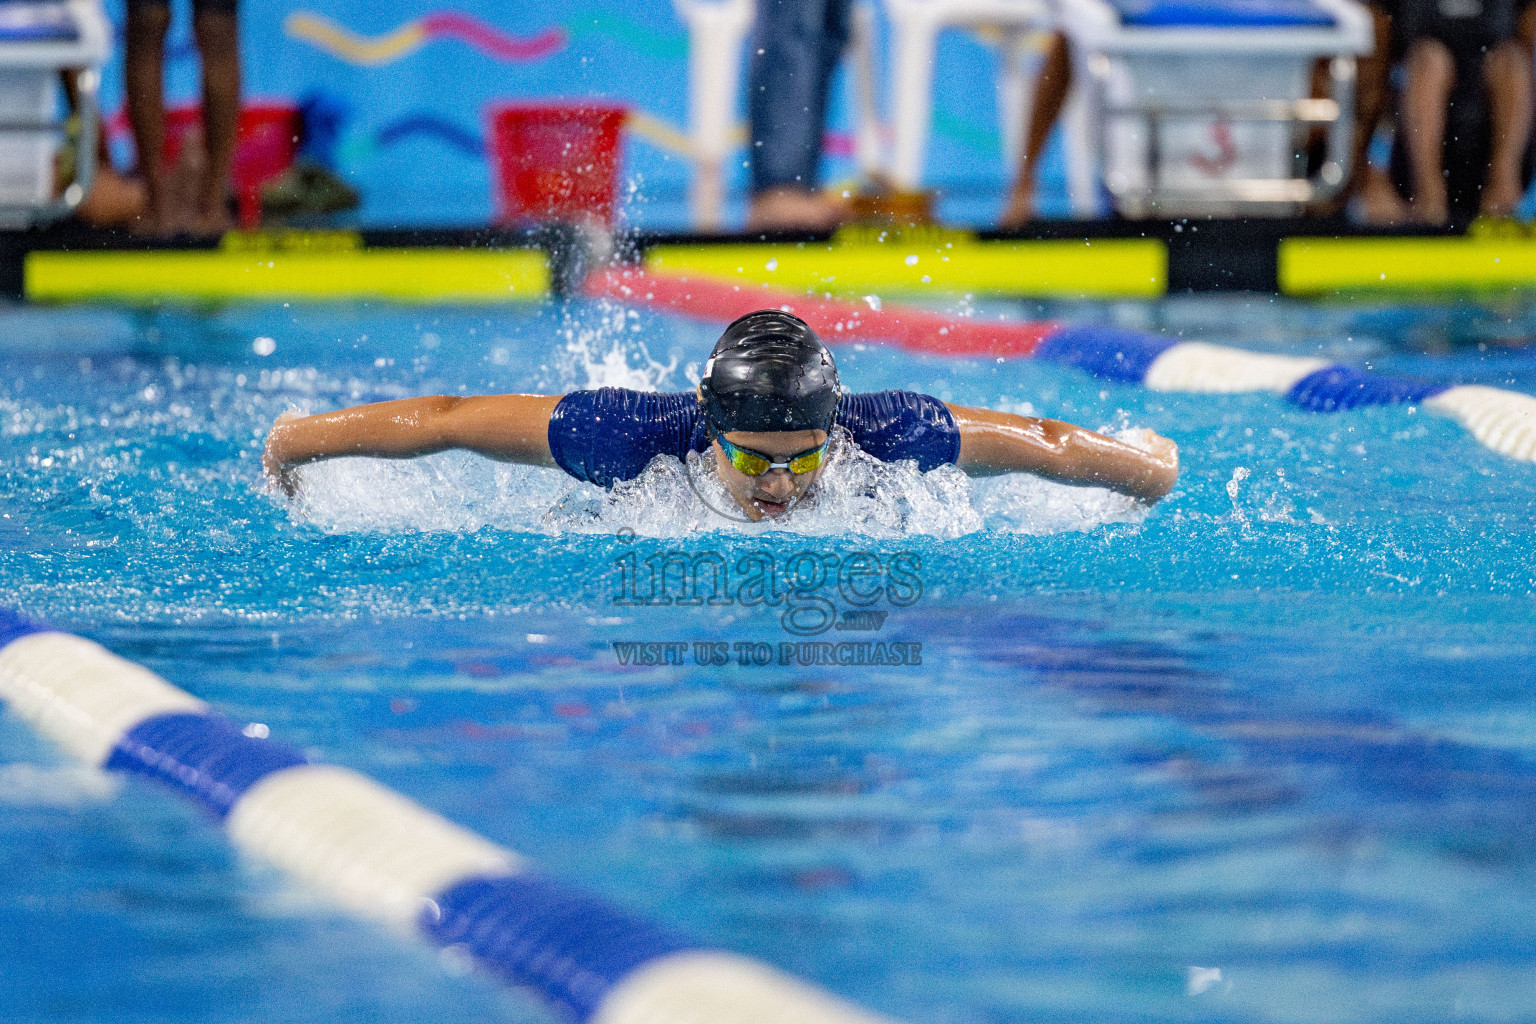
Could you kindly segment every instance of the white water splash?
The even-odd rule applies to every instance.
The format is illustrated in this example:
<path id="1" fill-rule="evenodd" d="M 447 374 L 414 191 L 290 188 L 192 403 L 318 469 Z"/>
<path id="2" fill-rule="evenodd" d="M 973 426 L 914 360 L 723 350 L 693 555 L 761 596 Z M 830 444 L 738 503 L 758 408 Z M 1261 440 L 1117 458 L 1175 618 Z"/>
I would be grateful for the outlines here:
<path id="1" fill-rule="evenodd" d="M 672 378 L 681 358 L 674 352 L 666 363 L 654 358 L 640 336 L 642 325 L 639 313 L 620 304 L 603 302 L 597 305 L 595 317 L 590 309 L 580 320 L 567 319 L 562 331 L 565 343 L 554 359 L 561 383 L 566 390 L 617 387 L 649 392 L 676 386 Z"/>
<path id="2" fill-rule="evenodd" d="M 968 479 L 949 466 L 924 475 L 911 463 L 882 464 L 850 444 L 842 446 L 812 491 L 789 513 L 775 521 L 743 522 L 741 513 L 714 472 L 713 453 L 690 454 L 687 465 L 670 458 L 656 458 L 641 476 L 604 492 L 593 488 L 568 496 L 552 510 L 547 525 L 564 532 L 613 533 L 625 528 L 641 536 L 674 537 L 705 531 L 753 533 L 780 530 L 811 536 L 850 535 L 893 537 L 912 535 L 955 537 L 981 529 L 982 523 L 969 499 Z"/>
<path id="3" fill-rule="evenodd" d="M 560 471 L 499 463 L 463 452 L 452 452 L 409 460 L 339 458 L 298 468 L 293 474 L 301 493 L 289 506 L 294 517 L 335 533 L 473 532 L 487 526 L 511 531 L 536 532 L 545 513 L 573 483 Z"/>
<path id="4" fill-rule="evenodd" d="M 919 535 L 952 538 L 982 531 L 1039 535 L 1091 530 L 1108 523 L 1139 523 L 1148 515 L 1144 505 L 1101 488 L 1068 487 L 1023 474 L 974 481 L 950 465 L 923 474 L 912 462 L 883 463 L 849 444 L 841 446 L 808 498 L 776 522 L 742 523 L 734 503 L 714 474 L 712 455 L 691 455 L 687 466 L 668 456 L 655 459 L 640 476 L 606 490 L 571 480 L 560 471 L 501 464 L 463 453 L 449 453 L 408 461 L 349 458 L 308 465 L 296 471 L 302 494 L 291 506 L 295 517 L 331 532 L 470 532 L 487 527 L 517 532 L 615 534 L 624 529 L 647 537 L 679 537 L 714 531 L 753 533 L 776 529 L 811 536 L 858 535 L 885 538 Z"/>

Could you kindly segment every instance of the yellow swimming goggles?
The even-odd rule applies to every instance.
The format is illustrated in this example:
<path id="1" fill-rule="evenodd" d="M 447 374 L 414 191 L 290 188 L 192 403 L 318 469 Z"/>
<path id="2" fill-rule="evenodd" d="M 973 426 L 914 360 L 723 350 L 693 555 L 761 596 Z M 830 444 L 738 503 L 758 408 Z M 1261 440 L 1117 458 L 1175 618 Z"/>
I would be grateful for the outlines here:
<path id="1" fill-rule="evenodd" d="M 783 462 L 774 462 L 769 456 L 733 445 L 719 431 L 712 431 L 732 465 L 739 471 L 748 476 L 760 476 L 774 469 L 785 469 L 796 475 L 804 475 L 813 472 L 821 466 L 826 456 L 831 440 L 831 434 L 820 446 L 795 454 Z"/>

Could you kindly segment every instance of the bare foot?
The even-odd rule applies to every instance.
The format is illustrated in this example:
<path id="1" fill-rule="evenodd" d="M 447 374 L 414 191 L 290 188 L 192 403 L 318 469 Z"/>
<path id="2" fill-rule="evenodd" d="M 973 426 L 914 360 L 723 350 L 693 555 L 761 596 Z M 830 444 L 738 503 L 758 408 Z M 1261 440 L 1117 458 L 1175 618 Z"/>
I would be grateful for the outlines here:
<path id="1" fill-rule="evenodd" d="M 1008 204 L 999 221 L 999 228 L 1003 230 L 1016 230 L 1023 227 L 1035 218 L 1035 211 L 1033 191 L 1016 189 L 1010 192 Z"/>
<path id="2" fill-rule="evenodd" d="M 1442 226 L 1449 220 L 1448 196 L 1444 181 L 1432 179 L 1416 189 L 1417 193 L 1409 204 L 1409 217 L 1415 223 L 1433 226 Z"/>
<path id="3" fill-rule="evenodd" d="M 1442 226 L 1446 224 L 1449 218 L 1448 205 L 1441 203 L 1435 203 L 1428 200 L 1415 200 L 1410 205 L 1410 218 L 1412 222 L 1423 225 L 1432 226 Z"/>
<path id="4" fill-rule="evenodd" d="M 202 238 L 216 238 L 221 237 L 234 226 L 228 208 L 228 204 L 224 202 L 216 202 L 204 206 L 188 226 L 187 230 L 194 236 Z"/>
<path id="5" fill-rule="evenodd" d="M 1512 215 L 1523 197 L 1523 190 L 1515 177 L 1490 171 L 1489 179 L 1482 192 L 1480 210 L 1483 215 L 1495 217 L 1507 217 Z"/>
<path id="6" fill-rule="evenodd" d="M 180 220 L 172 214 L 166 202 L 162 201 L 155 203 L 148 203 L 129 224 L 130 231 L 137 236 L 150 239 L 169 239 L 181 230 Z"/>
<path id="7" fill-rule="evenodd" d="M 162 170 L 158 201 L 152 211 L 152 227 L 145 233 L 166 237 L 182 234 L 194 229 L 201 219 L 202 205 L 200 201 L 207 163 L 200 129 L 194 127 L 187 130 L 182 139 L 180 152 L 174 164 Z"/>
<path id="8" fill-rule="evenodd" d="M 1366 173 L 1358 197 L 1361 222 L 1369 226 L 1396 226 L 1406 223 L 1409 218 L 1409 208 L 1386 173 L 1372 166 Z"/>
<path id="9" fill-rule="evenodd" d="M 815 232 L 832 230 L 841 224 L 846 214 L 843 206 L 820 194 L 789 188 L 774 188 L 755 194 L 752 198 L 746 227 L 748 232 L 793 231 Z"/>
<path id="10" fill-rule="evenodd" d="M 103 167 L 98 169 L 90 190 L 75 210 L 75 214 L 83 222 L 94 227 L 106 227 L 128 225 L 138 220 L 145 208 L 146 200 L 144 187 L 140 182 L 126 178 L 110 168 Z"/>
<path id="11" fill-rule="evenodd" d="M 189 151 L 185 146 L 175 165 L 162 169 L 158 188 L 151 188 L 145 210 L 130 227 L 133 233 L 145 238 L 167 239 L 186 232 L 198 220 L 198 206 L 195 201 L 197 183 L 200 179 L 202 163 L 199 156 Z M 200 152 L 200 141 L 195 148 Z"/>

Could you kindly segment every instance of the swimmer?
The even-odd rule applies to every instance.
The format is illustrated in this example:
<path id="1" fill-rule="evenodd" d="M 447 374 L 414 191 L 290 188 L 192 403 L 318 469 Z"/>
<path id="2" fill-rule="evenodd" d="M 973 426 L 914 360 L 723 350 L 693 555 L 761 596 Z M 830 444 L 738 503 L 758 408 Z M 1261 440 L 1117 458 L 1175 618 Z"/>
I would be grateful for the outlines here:
<path id="1" fill-rule="evenodd" d="M 407 458 L 460 448 L 497 460 L 561 469 L 572 476 L 604 487 L 637 477 L 656 456 L 668 455 L 686 464 L 689 452 L 713 453 L 714 472 L 747 521 L 780 518 L 811 493 L 841 438 L 881 461 L 913 460 L 925 472 L 950 463 L 973 477 L 1022 472 L 1069 484 L 1107 487 L 1151 505 L 1170 492 L 1178 477 L 1177 446 L 1153 433 L 1148 452 L 1065 422 L 960 406 L 910 391 L 844 394 L 830 350 L 804 321 L 783 311 L 767 310 L 746 314 L 728 326 L 706 362 L 697 391 L 663 395 L 610 387 L 559 395 L 435 396 L 379 403 L 305 417 L 279 416 L 268 437 L 262 466 L 288 495 L 296 492 L 295 466 L 339 456 Z"/>

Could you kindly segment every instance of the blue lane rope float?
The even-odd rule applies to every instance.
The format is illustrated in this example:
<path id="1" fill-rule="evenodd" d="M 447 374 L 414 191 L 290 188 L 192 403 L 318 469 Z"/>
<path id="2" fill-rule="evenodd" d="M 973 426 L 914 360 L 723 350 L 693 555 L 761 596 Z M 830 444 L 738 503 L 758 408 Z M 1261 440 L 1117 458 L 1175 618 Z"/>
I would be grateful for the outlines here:
<path id="1" fill-rule="evenodd" d="M 222 821 L 235 847 L 273 864 L 356 914 L 408 931 L 467 956 L 487 973 L 538 996 L 559 1015 L 582 1024 L 879 1024 L 890 1022 L 756 961 L 705 946 L 534 871 L 526 860 L 347 769 L 317 764 L 258 725 L 241 726 L 144 668 L 88 641 L 0 608 L 0 699 L 41 734 L 89 765 L 153 778 Z"/>
<path id="2" fill-rule="evenodd" d="M 1260 353 L 1197 342 L 1183 342 L 1149 333 L 1098 326 L 1068 326 L 1043 337 L 1034 357 L 1081 368 L 1104 379 L 1140 383 L 1156 391 L 1225 394 L 1263 392 L 1277 393 L 1301 408 L 1316 412 L 1339 412 L 1366 406 L 1412 404 L 1456 420 L 1482 444 L 1508 457 L 1536 462 L 1536 398 L 1525 394 L 1486 386 L 1442 384 L 1373 374 L 1323 359 Z"/>

